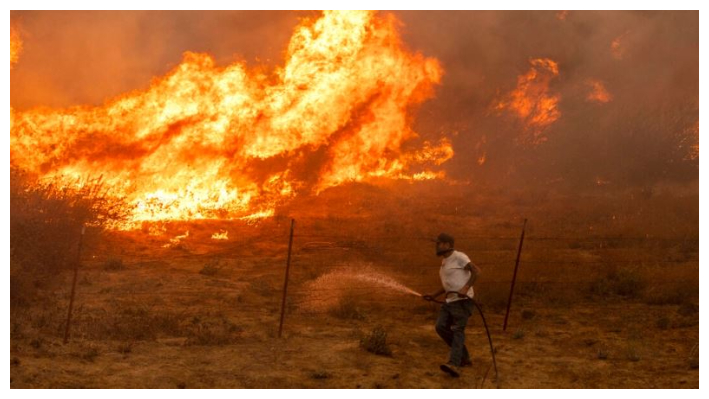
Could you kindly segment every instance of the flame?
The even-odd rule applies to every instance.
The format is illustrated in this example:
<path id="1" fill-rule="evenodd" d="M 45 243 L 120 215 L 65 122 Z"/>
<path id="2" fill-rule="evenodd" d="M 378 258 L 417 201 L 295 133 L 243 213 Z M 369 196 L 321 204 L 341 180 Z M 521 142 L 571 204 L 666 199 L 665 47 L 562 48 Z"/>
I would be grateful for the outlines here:
<path id="1" fill-rule="evenodd" d="M 697 160 L 699 157 L 699 121 L 696 121 L 693 125 L 685 129 L 682 133 L 679 139 L 681 149 L 686 147 L 686 153 L 684 159 L 689 161 L 692 160 Z"/>
<path id="2" fill-rule="evenodd" d="M 215 232 L 211 237 L 211 239 L 218 240 L 228 240 L 228 231 L 224 230 L 220 230 L 219 232 Z"/>
<path id="3" fill-rule="evenodd" d="M 590 91 L 586 97 L 587 101 L 593 102 L 606 103 L 612 101 L 612 96 L 607 90 L 603 82 L 594 79 L 590 79 L 585 83 L 590 87 Z"/>
<path id="4" fill-rule="evenodd" d="M 163 245 L 163 248 L 179 248 L 179 246 L 183 240 L 189 237 L 189 231 L 186 231 L 185 234 L 176 236 L 176 237 L 170 239 L 168 243 Z"/>
<path id="5" fill-rule="evenodd" d="M 597 176 L 595 180 L 596 185 L 599 186 L 603 186 L 607 185 L 611 183 L 611 181 L 603 177 Z"/>
<path id="6" fill-rule="evenodd" d="M 183 62 L 144 91 L 135 91 L 110 100 L 100 107 L 78 106 L 56 110 L 39 108 L 21 112 L 11 110 L 11 163 L 43 175 L 54 174 L 73 178 L 99 174 L 133 205 L 132 222 L 213 218 L 254 220 L 273 215 L 275 206 L 302 192 L 318 192 L 340 184 L 380 177 L 399 179 L 443 178 L 444 172 L 429 170 L 453 157 L 452 145 L 447 139 L 435 144 L 425 142 L 419 150 L 403 151 L 402 145 L 418 137 L 410 127 L 414 107 L 431 97 L 444 72 L 437 60 L 407 51 L 400 40 L 393 16 L 363 11 L 327 11 L 317 20 L 304 20 L 296 29 L 287 48 L 285 63 L 270 74 L 248 69 L 244 62 L 218 67 L 210 55 L 185 52 Z"/>
<path id="7" fill-rule="evenodd" d="M 557 93 L 551 93 L 549 87 L 551 80 L 558 76 L 559 72 L 557 63 L 547 58 L 530 60 L 531 68 L 527 73 L 518 77 L 517 82 L 517 87 L 495 105 L 495 109 L 499 112 L 507 110 L 524 124 L 526 136 L 522 139 L 536 145 L 547 140 L 543 134 L 544 130 L 552 124 L 562 115 L 557 108 L 561 96 Z"/>
<path id="8" fill-rule="evenodd" d="M 699 121 L 697 121 L 694 126 L 692 130 L 694 140 L 693 141 L 692 145 L 690 147 L 691 149 L 689 154 L 689 158 L 693 160 L 695 160 L 699 158 Z"/>
<path id="9" fill-rule="evenodd" d="M 477 162 L 479 166 L 483 166 L 485 163 L 487 159 L 487 152 L 484 148 L 486 144 L 487 140 L 486 135 L 483 135 L 479 141 L 477 143 L 475 147 L 476 152 L 481 153 L 482 151 L 482 154 L 478 157 Z"/>
<path id="10" fill-rule="evenodd" d="M 610 48 L 613 57 L 619 60 L 623 58 L 625 52 L 624 39 L 628 32 L 626 32 L 611 41 Z"/>
<path id="11" fill-rule="evenodd" d="M 10 67 L 12 68 L 13 65 L 18 62 L 20 53 L 21 53 L 23 45 L 22 41 L 16 29 L 11 26 L 10 29 Z"/>

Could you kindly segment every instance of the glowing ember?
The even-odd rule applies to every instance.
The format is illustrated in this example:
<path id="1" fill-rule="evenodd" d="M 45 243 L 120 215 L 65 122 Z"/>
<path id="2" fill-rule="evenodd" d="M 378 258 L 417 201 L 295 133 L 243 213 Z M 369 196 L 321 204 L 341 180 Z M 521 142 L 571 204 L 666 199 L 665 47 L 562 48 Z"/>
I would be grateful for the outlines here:
<path id="1" fill-rule="evenodd" d="M 555 14 L 557 19 L 561 20 L 562 21 L 567 19 L 569 12 L 568 10 L 561 10 L 563 11 L 559 11 Z"/>
<path id="2" fill-rule="evenodd" d="M 596 185 L 599 186 L 603 186 L 607 185 L 611 183 L 610 180 L 606 179 L 602 177 L 596 177 Z"/>
<path id="3" fill-rule="evenodd" d="M 481 153 L 482 151 L 482 154 L 478 157 L 477 162 L 479 166 L 480 166 L 484 165 L 487 159 L 487 152 L 484 148 L 486 144 L 487 140 L 487 138 L 484 134 L 479 141 L 477 143 L 475 147 L 476 152 Z"/>
<path id="4" fill-rule="evenodd" d="M 133 204 L 132 222 L 216 218 L 254 220 L 271 216 L 276 206 L 300 193 L 317 192 L 344 183 L 382 177 L 411 180 L 444 178 L 443 172 L 431 170 L 454 156 L 450 141 L 444 140 L 437 144 L 423 143 L 422 149 L 404 152 L 401 145 L 417 137 L 410 127 L 412 109 L 433 95 L 433 87 L 441 81 L 442 69 L 436 60 L 403 50 L 393 17 L 360 11 L 325 12 L 320 19 L 304 21 L 295 31 L 286 52 L 284 65 L 270 75 L 248 69 L 242 62 L 219 67 L 209 55 L 186 52 L 182 63 L 164 77 L 155 80 L 149 89 L 120 96 L 99 107 L 79 106 L 61 110 L 39 109 L 13 113 L 11 128 L 11 163 L 44 176 L 55 174 L 72 178 L 90 175 L 103 175 L 103 180 Z M 258 168 L 267 161 L 269 168 Z"/>
<path id="5" fill-rule="evenodd" d="M 262 219 L 270 217 L 274 215 L 274 210 L 272 209 L 269 209 L 265 210 L 259 211 L 249 215 L 241 217 L 238 219 L 246 221 L 250 223 L 255 223 Z"/>
<path id="6" fill-rule="evenodd" d="M 585 83 L 590 87 L 590 91 L 586 97 L 587 101 L 593 102 L 606 103 L 612 101 L 612 96 L 607 90 L 602 81 L 590 79 Z"/>
<path id="7" fill-rule="evenodd" d="M 697 160 L 699 157 L 699 120 L 696 123 L 684 130 L 679 138 L 680 145 L 680 149 L 685 149 L 686 153 L 684 157 L 685 160 Z"/>
<path id="8" fill-rule="evenodd" d="M 543 134 L 544 130 L 557 120 L 562 114 L 557 108 L 561 95 L 551 93 L 549 87 L 551 80 L 558 76 L 559 72 L 557 63 L 549 59 L 532 59 L 531 64 L 531 69 L 525 74 L 518 77 L 517 87 L 494 106 L 497 111 L 508 111 L 524 124 L 526 135 L 521 139 L 535 145 L 548 140 Z"/>
<path id="9" fill-rule="evenodd" d="M 219 232 L 214 233 L 211 237 L 211 239 L 218 240 L 228 240 L 228 231 L 224 230 L 220 230 Z"/>

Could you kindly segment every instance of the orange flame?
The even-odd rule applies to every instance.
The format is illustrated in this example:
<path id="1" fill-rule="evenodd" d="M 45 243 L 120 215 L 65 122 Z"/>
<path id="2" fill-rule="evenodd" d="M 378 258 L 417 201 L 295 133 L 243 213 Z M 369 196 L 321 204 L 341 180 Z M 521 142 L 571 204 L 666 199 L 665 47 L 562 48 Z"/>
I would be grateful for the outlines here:
<path id="1" fill-rule="evenodd" d="M 527 137 L 523 137 L 523 141 L 529 141 L 533 144 L 538 144 L 548 139 L 542 134 L 544 130 L 557 120 L 562 114 L 557 108 L 561 95 L 551 93 L 549 87 L 550 81 L 559 75 L 558 64 L 551 59 L 532 59 L 531 64 L 531 69 L 525 74 L 518 77 L 517 87 L 494 106 L 497 111 L 507 110 L 515 116 L 524 124 Z"/>
<path id="2" fill-rule="evenodd" d="M 220 230 L 219 232 L 215 232 L 211 237 L 211 239 L 218 240 L 228 240 L 228 231 L 224 230 Z"/>
<path id="3" fill-rule="evenodd" d="M 697 160 L 699 157 L 699 120 L 691 126 L 684 130 L 682 137 L 680 139 L 680 147 L 687 147 L 685 158 L 685 160 Z"/>
<path id="4" fill-rule="evenodd" d="M 619 60 L 623 58 L 625 51 L 624 39 L 628 32 L 626 32 L 611 41 L 610 48 L 613 57 Z"/>
<path id="5" fill-rule="evenodd" d="M 586 97 L 587 101 L 593 102 L 606 103 L 612 101 L 612 96 L 607 90 L 603 82 L 594 79 L 590 79 L 585 83 L 590 87 L 590 91 Z"/>
<path id="6" fill-rule="evenodd" d="M 242 218 L 252 220 L 273 215 L 274 206 L 303 191 L 318 192 L 332 186 L 379 177 L 406 179 L 442 178 L 444 173 L 426 169 L 440 165 L 454 155 L 450 141 L 433 144 L 426 142 L 419 151 L 404 152 L 401 145 L 418 137 L 410 128 L 412 107 L 430 98 L 443 73 L 437 60 L 405 51 L 397 32 L 395 18 L 364 11 L 325 12 L 318 20 L 305 20 L 295 31 L 286 50 L 286 62 L 271 75 L 249 70 L 242 62 L 219 68 L 210 55 L 186 52 L 182 63 L 143 92 L 132 92 L 106 102 L 102 107 L 78 106 L 60 110 L 36 109 L 14 113 L 11 129 L 11 160 L 18 166 L 46 175 L 57 174 L 73 177 L 100 174 L 134 205 L 132 221 L 208 218 Z"/>
<path id="7" fill-rule="evenodd" d="M 16 29 L 11 26 L 10 29 L 10 68 L 19 60 L 19 56 L 22 50 L 23 45 L 19 34 Z"/>

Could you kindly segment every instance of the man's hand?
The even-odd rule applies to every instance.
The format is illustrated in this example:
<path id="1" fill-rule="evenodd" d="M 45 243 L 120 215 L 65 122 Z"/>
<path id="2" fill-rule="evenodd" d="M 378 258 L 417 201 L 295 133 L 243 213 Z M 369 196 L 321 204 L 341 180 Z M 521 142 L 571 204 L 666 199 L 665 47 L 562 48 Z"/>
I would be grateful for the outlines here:
<path id="1" fill-rule="evenodd" d="M 467 296 L 467 293 L 470 288 L 470 285 L 467 285 L 467 284 L 461 288 L 458 292 L 458 294 L 465 296 Z"/>

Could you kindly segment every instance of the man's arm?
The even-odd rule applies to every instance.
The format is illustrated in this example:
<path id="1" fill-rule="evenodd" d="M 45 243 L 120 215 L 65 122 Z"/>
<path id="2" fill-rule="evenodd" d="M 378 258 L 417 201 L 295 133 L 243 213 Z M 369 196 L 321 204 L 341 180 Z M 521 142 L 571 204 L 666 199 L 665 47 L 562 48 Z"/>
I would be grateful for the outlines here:
<path id="1" fill-rule="evenodd" d="M 468 281 L 465 285 L 466 286 L 462 287 L 459 293 L 465 295 L 469 289 L 473 286 L 478 277 L 480 273 L 480 269 L 475 265 L 469 262 L 464 268 L 465 269 L 471 272 L 471 275 Z"/>

